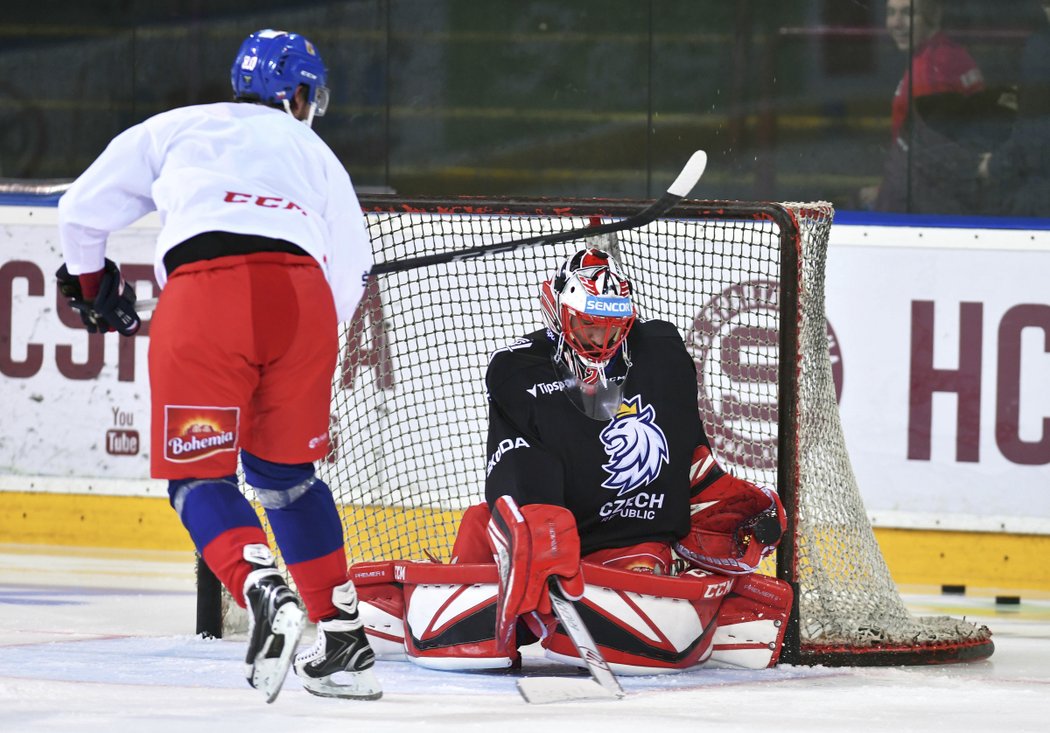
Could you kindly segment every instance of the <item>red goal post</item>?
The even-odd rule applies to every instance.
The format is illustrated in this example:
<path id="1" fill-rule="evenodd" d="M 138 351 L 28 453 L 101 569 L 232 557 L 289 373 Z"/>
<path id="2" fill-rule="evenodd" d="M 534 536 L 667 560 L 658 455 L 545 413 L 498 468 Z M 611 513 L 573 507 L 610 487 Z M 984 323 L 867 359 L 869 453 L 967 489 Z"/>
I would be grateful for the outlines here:
<path id="1" fill-rule="evenodd" d="M 698 367 L 697 398 L 716 456 L 733 473 L 778 490 L 790 517 L 773 572 L 793 585 L 797 597 L 781 662 L 838 665 L 928 663 L 984 658 L 994 650 L 988 629 L 948 618 L 913 618 L 904 607 L 875 540 L 851 469 L 838 416 L 824 314 L 824 267 L 833 212 L 830 204 L 683 201 L 669 214 L 646 225 L 587 240 L 610 251 L 634 283 L 641 316 L 671 321 L 679 328 Z M 399 261 L 565 231 L 638 213 L 647 201 L 362 197 L 362 202 L 381 274 L 370 278 L 355 318 L 344 330 L 332 401 L 333 452 L 318 467 L 342 510 L 350 562 L 388 558 L 447 560 L 461 511 L 483 499 L 487 413 L 483 375 L 490 352 L 539 327 L 538 285 L 583 240 L 560 242 L 398 270 Z M 211 616 L 198 621 L 198 630 L 218 632 Z"/>

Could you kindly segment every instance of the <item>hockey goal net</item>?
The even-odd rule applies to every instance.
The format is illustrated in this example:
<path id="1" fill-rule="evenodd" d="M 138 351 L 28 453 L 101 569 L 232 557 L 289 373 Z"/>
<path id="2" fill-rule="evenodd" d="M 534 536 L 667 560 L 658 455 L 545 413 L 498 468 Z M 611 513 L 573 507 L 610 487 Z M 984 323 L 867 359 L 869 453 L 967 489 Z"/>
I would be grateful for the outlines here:
<path id="1" fill-rule="evenodd" d="M 679 328 L 698 367 L 697 398 L 715 453 L 725 467 L 740 476 L 778 489 L 791 516 L 774 571 L 796 587 L 797 601 L 781 661 L 790 663 L 855 664 L 922 663 L 982 658 L 993 651 L 988 629 L 948 618 L 914 618 L 903 605 L 872 532 L 850 464 L 838 414 L 824 307 L 825 260 L 833 212 L 831 205 L 687 201 L 669 218 L 586 242 L 609 250 L 632 279 L 641 316 L 668 320 Z M 355 319 L 344 331 L 341 361 L 334 382 L 332 410 L 333 451 L 318 468 L 343 512 L 350 562 L 388 558 L 448 560 L 461 511 L 483 499 L 487 413 L 484 374 L 490 352 L 540 326 L 538 286 L 582 241 L 532 247 L 423 267 L 408 267 L 411 258 L 577 228 L 597 219 L 623 218 L 643 208 L 642 202 L 400 199 L 377 196 L 362 198 L 377 263 L 406 263 L 406 268 L 371 278 Z"/>

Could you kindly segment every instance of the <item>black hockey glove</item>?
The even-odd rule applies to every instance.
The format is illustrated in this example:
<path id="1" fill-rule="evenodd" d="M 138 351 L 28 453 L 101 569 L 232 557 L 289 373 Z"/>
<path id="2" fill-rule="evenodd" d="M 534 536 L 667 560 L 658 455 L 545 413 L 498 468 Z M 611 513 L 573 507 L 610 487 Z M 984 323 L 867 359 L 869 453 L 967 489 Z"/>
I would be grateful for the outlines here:
<path id="1" fill-rule="evenodd" d="M 106 258 L 104 272 L 93 306 L 94 313 L 104 323 L 124 336 L 133 336 L 139 329 L 141 322 L 135 310 L 136 294 L 131 285 L 125 281 L 116 265 Z"/>
<path id="2" fill-rule="evenodd" d="M 69 299 L 69 305 L 79 312 L 82 321 L 89 333 L 104 333 L 114 330 L 125 336 L 135 335 L 141 324 L 140 320 L 134 309 L 136 295 L 132 286 L 124 281 L 115 263 L 106 258 L 98 293 L 92 303 L 88 303 L 84 298 L 79 278 L 70 274 L 64 264 L 56 273 L 60 293 Z"/>
<path id="3" fill-rule="evenodd" d="M 98 324 L 92 315 L 92 305 L 84 300 L 81 285 L 78 277 L 69 273 L 66 265 L 63 264 L 56 273 L 60 295 L 68 299 L 69 306 L 77 311 L 86 329 L 91 333 L 99 332 Z"/>

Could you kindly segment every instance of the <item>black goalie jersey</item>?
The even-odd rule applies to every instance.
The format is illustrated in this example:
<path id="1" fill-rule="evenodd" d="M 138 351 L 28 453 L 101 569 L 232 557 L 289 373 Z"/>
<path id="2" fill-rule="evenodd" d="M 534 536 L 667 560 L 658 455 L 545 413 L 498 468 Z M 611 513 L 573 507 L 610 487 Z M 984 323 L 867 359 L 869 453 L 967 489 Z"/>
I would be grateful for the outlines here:
<path id="1" fill-rule="evenodd" d="M 576 408 L 563 391 L 567 385 L 556 375 L 551 359 L 553 345 L 546 330 L 537 331 L 492 355 L 486 378 L 490 404 L 486 497 L 489 502 L 509 493 L 519 504 L 544 503 L 567 507 L 575 516 L 584 553 L 653 541 L 672 543 L 686 534 L 689 527 L 689 468 L 695 447 L 708 444 L 697 408 L 695 367 L 675 326 L 663 321 L 638 321 L 627 337 L 632 364 L 624 384 L 622 403 L 611 421 L 592 420 Z"/>

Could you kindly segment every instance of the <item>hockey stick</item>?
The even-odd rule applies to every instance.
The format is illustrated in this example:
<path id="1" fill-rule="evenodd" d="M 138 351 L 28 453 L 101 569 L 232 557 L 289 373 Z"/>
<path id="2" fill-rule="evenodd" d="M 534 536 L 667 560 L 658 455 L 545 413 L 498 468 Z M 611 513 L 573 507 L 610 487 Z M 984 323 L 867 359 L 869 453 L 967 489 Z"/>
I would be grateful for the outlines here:
<path id="1" fill-rule="evenodd" d="M 528 703 L 538 703 L 592 699 L 618 699 L 624 697 L 625 693 L 594 641 L 573 603 L 565 597 L 560 581 L 555 577 L 550 577 L 549 584 L 551 605 L 563 629 L 572 641 L 580 657 L 586 665 L 593 679 L 587 680 L 553 677 L 537 677 L 520 679 L 517 684 L 520 693 Z"/>
<path id="2" fill-rule="evenodd" d="M 385 262 L 374 265 L 370 271 L 370 276 L 403 271 L 429 265 L 439 264 L 474 258 L 498 252 L 512 252 L 524 247 L 549 244 L 641 227 L 666 214 L 691 192 L 706 168 L 707 156 L 705 151 L 699 150 L 694 152 L 675 180 L 663 195 L 643 210 L 624 219 L 603 224 L 591 225 L 567 231 L 502 242 L 497 242 L 464 249 Z"/>
<path id="3" fill-rule="evenodd" d="M 369 272 L 369 276 L 398 272 L 425 266 L 469 259 L 500 252 L 512 252 L 525 247 L 568 241 L 641 227 L 666 214 L 691 192 L 703 174 L 707 163 L 706 151 L 699 150 L 694 152 L 675 180 L 663 195 L 643 210 L 624 219 L 603 224 L 591 225 L 567 231 L 502 242 L 492 243 L 464 249 L 385 262 L 374 265 Z M 136 311 L 147 312 L 155 309 L 157 298 L 138 300 L 135 305 Z"/>

